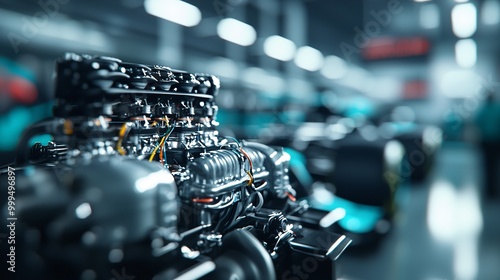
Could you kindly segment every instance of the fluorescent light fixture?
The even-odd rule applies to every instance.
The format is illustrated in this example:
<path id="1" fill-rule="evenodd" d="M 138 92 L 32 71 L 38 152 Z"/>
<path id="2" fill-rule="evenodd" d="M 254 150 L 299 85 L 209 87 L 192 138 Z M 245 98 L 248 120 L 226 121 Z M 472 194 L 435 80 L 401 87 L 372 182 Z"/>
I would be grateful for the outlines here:
<path id="1" fill-rule="evenodd" d="M 270 57 L 283 61 L 288 61 L 293 59 L 296 51 L 296 47 L 294 43 L 290 40 L 283 37 L 276 35 L 274 35 L 267 38 L 264 42 L 263 49 L 264 47 L 264 53 Z"/>
<path id="2" fill-rule="evenodd" d="M 413 0 L 416 2 L 428 2 L 432 0 L 430 0 Z"/>
<path id="3" fill-rule="evenodd" d="M 431 3 L 427 4 L 420 7 L 420 24 L 422 28 L 429 29 L 434 29 L 438 27 L 439 27 L 440 21 L 439 7 L 435 4 Z"/>
<path id="4" fill-rule="evenodd" d="M 468 2 L 468 0 L 455 0 L 456 3 L 464 3 Z"/>
<path id="5" fill-rule="evenodd" d="M 178 0 L 146 0 L 144 4 L 145 10 L 150 14 L 163 19 L 188 27 L 196 26 L 201 20 L 202 16 L 200 10 L 195 6 L 185 2 Z"/>
<path id="6" fill-rule="evenodd" d="M 348 68 L 348 67 L 345 61 L 337 56 L 332 55 L 325 57 L 323 68 L 322 66 L 321 70 L 321 74 L 327 78 L 332 79 L 338 79 L 344 77 L 347 72 Z"/>
<path id="7" fill-rule="evenodd" d="M 225 18 L 220 21 L 217 26 L 217 34 L 223 39 L 230 42 L 243 46 L 248 46 L 252 45 L 255 41 L 257 36 L 255 30 L 252 26 L 235 19 L 231 18 Z"/>
<path id="8" fill-rule="evenodd" d="M 476 63 L 477 57 L 477 51 L 476 42 L 472 39 L 463 39 L 456 42 L 455 47 L 455 56 L 457 64 L 462 67 L 465 68 L 473 67 Z"/>
<path id="9" fill-rule="evenodd" d="M 471 3 L 467 3 L 463 4 L 459 4 L 453 7 L 451 15 L 452 23 L 452 28 L 453 32 L 457 37 L 462 38 L 467 38 L 472 36 L 476 32 L 477 26 L 477 10 L 475 5 Z"/>
<path id="10" fill-rule="evenodd" d="M 309 46 L 303 46 L 298 49 L 294 60 L 295 64 L 299 67 L 306 70 L 311 71 L 316 71 L 320 70 L 323 65 L 324 59 L 322 53 L 318 50 Z"/>
<path id="11" fill-rule="evenodd" d="M 491 0 L 488 0 L 483 3 L 481 10 L 481 17 L 483 24 L 488 25 L 496 25 L 500 23 L 500 2 Z"/>

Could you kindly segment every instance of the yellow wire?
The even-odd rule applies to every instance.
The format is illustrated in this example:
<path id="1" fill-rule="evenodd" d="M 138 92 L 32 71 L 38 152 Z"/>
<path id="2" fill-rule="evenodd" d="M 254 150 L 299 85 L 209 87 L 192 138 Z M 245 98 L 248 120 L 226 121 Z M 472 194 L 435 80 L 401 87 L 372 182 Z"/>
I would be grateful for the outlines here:
<path id="1" fill-rule="evenodd" d="M 126 153 L 126 152 L 123 148 L 122 146 L 121 148 L 121 143 L 118 143 L 117 146 L 117 151 L 118 151 L 120 155 L 125 155 Z"/>
<path id="2" fill-rule="evenodd" d="M 161 139 L 160 143 L 156 146 L 151 155 L 149 159 L 149 162 L 152 162 L 157 151 L 160 147 L 165 148 L 163 147 L 162 147 L 165 140 L 169 137 L 173 130 L 173 127 L 172 130 L 165 136 Z M 169 124 L 169 120 L 167 116 L 165 116 L 166 125 L 168 126 Z M 161 150 L 160 153 L 162 152 Z"/>
<path id="3" fill-rule="evenodd" d="M 118 152 L 122 155 L 125 155 L 126 153 L 122 146 L 123 139 L 128 129 L 127 123 L 123 123 L 123 124 L 120 130 L 119 134 L 119 138 L 117 142 L 116 148 Z"/>
<path id="4" fill-rule="evenodd" d="M 253 177 L 251 173 L 249 172 L 251 171 L 246 171 L 248 175 L 249 178 L 250 176 L 250 180 L 248 180 L 248 186 L 251 186 L 253 183 Z"/>
<path id="5" fill-rule="evenodd" d="M 253 183 L 254 182 L 254 178 L 253 177 L 249 171 L 246 171 L 246 172 L 250 178 L 248 184 L 248 186 L 251 186 Z"/>
<path id="6" fill-rule="evenodd" d="M 158 149 L 163 143 L 166 137 L 163 137 L 160 142 L 155 148 L 152 153 L 149 159 L 149 162 L 152 162 L 156 153 Z"/>

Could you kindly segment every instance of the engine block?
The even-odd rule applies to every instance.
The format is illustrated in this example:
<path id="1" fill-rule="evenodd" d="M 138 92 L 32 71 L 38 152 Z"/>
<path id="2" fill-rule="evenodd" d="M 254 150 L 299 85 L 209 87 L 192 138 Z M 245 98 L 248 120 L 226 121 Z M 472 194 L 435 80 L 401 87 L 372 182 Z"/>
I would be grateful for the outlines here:
<path id="1" fill-rule="evenodd" d="M 170 279 L 187 279 L 191 278 L 222 279 L 241 274 L 241 279 L 272 279 L 281 276 L 291 264 L 309 255 L 332 261 L 337 257 L 350 242 L 346 237 L 318 228 L 317 221 L 302 223 L 300 215 L 309 211 L 305 200 L 298 200 L 288 175 L 290 156 L 282 149 L 220 135 L 218 130 L 216 98 L 220 84 L 216 77 L 208 74 L 194 74 L 162 66 L 127 63 L 115 58 L 84 55 L 70 53 L 58 61 L 53 118 L 36 124 L 25 132 L 19 144 L 16 165 L 22 171 L 22 190 L 19 195 L 20 213 L 28 232 L 37 232 L 36 244 L 26 247 L 27 252 L 41 256 L 39 269 L 28 275 L 46 278 L 68 278 L 97 279 L 106 278 L 113 269 L 126 267 L 141 278 Z M 30 148 L 26 145 L 31 138 L 40 134 L 50 134 L 53 139 L 47 146 L 37 143 Z M 327 243 L 304 237 L 312 233 L 329 238 Z M 234 254 L 239 255 L 233 266 L 228 268 L 226 258 Z M 318 270 L 321 276 L 333 266 L 327 262 L 325 270 Z M 249 267 L 261 267 L 258 272 Z M 44 177 L 44 185 L 37 184 Z"/>

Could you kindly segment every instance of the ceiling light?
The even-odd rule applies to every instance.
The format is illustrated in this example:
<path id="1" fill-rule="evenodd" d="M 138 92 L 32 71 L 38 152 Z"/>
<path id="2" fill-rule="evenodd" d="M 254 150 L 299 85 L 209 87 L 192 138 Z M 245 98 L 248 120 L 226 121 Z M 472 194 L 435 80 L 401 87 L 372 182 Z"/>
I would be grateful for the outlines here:
<path id="1" fill-rule="evenodd" d="M 146 0 L 144 4 L 145 10 L 150 14 L 181 25 L 188 27 L 196 26 L 201 20 L 201 13 L 199 9 L 195 6 L 185 2 L 178 0 Z"/>
<path id="2" fill-rule="evenodd" d="M 270 57 L 283 61 L 288 61 L 293 59 L 295 54 L 296 48 L 295 44 L 292 41 L 278 35 L 274 35 L 267 38 L 264 43 L 263 47 L 264 49 L 264 53 Z"/>
<path id="3" fill-rule="evenodd" d="M 322 54 L 320 51 L 309 46 L 303 46 L 298 49 L 294 60 L 295 64 L 299 67 L 306 70 L 311 71 L 318 71 L 323 65 L 323 61 L 324 59 Z"/>
<path id="4" fill-rule="evenodd" d="M 477 26 L 477 13 L 476 6 L 470 2 L 465 4 L 460 4 L 453 7 L 451 16 L 452 22 L 452 28 L 453 32 L 457 37 L 462 38 L 467 38 L 472 36 L 476 32 Z"/>
<path id="5" fill-rule="evenodd" d="M 472 67 L 476 64 L 477 56 L 477 51 L 476 42 L 472 39 L 464 39 L 457 41 L 457 42 L 455 46 L 455 55 L 456 61 L 458 65 L 464 68 Z"/>
<path id="6" fill-rule="evenodd" d="M 252 26 L 238 20 L 231 18 L 225 18 L 220 21 L 217 26 L 217 32 L 220 37 L 225 40 L 242 46 L 247 46 L 251 45 L 255 42 L 256 38 L 256 31 Z"/>

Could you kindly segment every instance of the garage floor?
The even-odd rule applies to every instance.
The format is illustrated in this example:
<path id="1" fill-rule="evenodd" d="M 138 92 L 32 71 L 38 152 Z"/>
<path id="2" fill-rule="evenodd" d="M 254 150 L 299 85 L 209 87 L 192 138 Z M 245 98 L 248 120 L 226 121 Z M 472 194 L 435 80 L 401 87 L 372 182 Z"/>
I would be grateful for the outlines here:
<path id="1" fill-rule="evenodd" d="M 478 279 L 490 280 L 500 279 L 500 198 L 493 199 L 484 197 L 482 190 L 482 164 L 479 151 L 473 145 L 450 143 L 444 145 L 437 155 L 435 170 L 425 183 L 401 188 L 399 194 L 399 212 L 392 230 L 382 241 L 378 247 L 368 252 L 346 251 L 337 262 L 337 274 L 339 279 L 349 280 L 366 279 L 390 279 L 447 280 Z"/>

